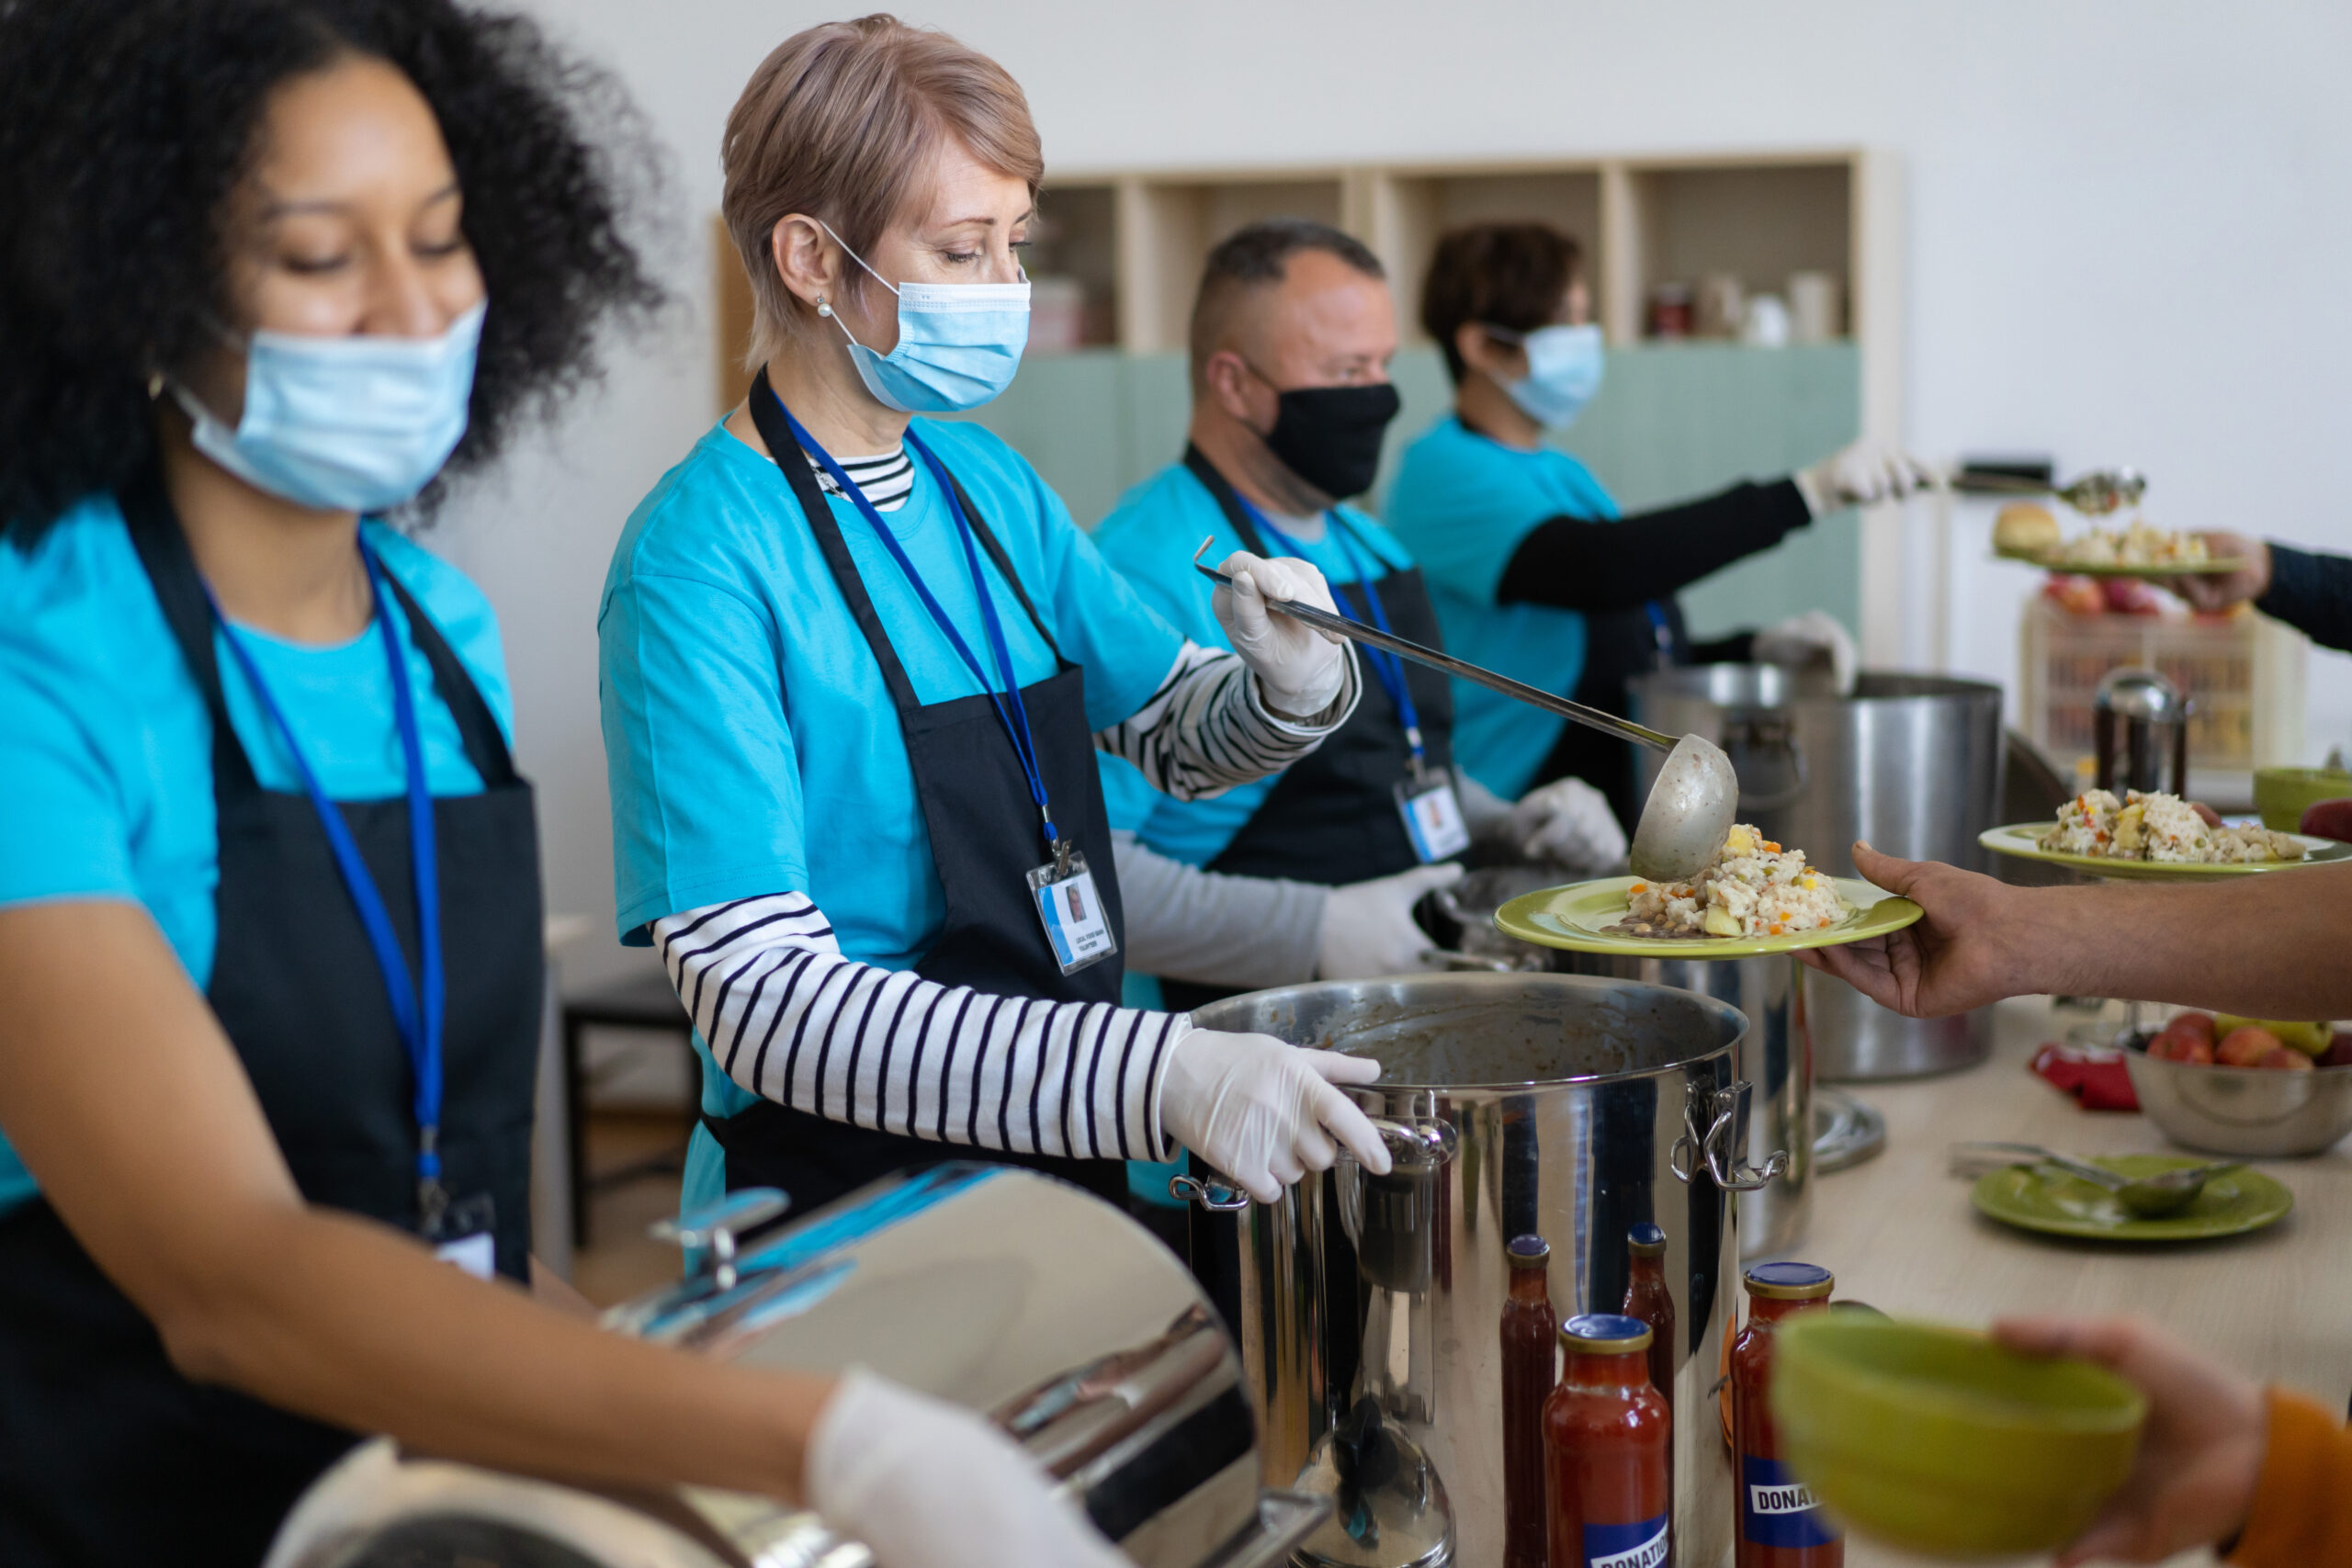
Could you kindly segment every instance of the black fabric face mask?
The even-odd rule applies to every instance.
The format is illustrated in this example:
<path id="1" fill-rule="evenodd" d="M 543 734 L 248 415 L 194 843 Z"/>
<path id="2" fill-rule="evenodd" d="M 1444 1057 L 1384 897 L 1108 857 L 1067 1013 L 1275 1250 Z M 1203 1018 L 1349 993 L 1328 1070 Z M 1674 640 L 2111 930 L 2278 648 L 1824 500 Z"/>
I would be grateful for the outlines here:
<path id="1" fill-rule="evenodd" d="M 1335 499 L 1352 497 L 1368 491 L 1375 476 L 1385 429 L 1400 410 L 1400 398 L 1392 383 L 1320 387 L 1279 391 L 1275 425 L 1265 439 L 1271 452 L 1304 481 Z"/>

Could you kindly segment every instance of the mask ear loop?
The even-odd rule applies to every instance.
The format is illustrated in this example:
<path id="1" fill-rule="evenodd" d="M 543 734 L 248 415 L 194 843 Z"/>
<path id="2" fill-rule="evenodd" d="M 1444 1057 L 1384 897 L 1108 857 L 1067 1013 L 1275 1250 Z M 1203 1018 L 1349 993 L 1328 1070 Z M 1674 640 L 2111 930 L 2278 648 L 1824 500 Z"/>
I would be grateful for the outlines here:
<path id="1" fill-rule="evenodd" d="M 821 219 L 813 220 L 839 247 L 896 298 L 900 291 L 882 276 L 853 249 Z M 852 346 L 863 346 L 822 296 L 818 299 L 818 313 L 820 318 L 833 320 Z"/>

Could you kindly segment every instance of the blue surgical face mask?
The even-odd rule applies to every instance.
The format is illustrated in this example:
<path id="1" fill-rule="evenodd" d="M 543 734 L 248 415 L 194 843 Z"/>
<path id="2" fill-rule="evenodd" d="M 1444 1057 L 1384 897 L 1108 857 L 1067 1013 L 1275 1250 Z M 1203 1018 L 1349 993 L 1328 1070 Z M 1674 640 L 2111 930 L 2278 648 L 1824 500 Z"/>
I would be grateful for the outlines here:
<path id="1" fill-rule="evenodd" d="M 1602 333 L 1598 324 L 1546 326 L 1526 333 L 1488 326 L 1485 330 L 1502 341 L 1521 344 L 1526 353 L 1530 370 L 1524 378 L 1503 384 L 1505 391 L 1524 412 L 1546 428 L 1558 429 L 1571 424 L 1600 388 L 1604 359 Z"/>
<path id="2" fill-rule="evenodd" d="M 860 344 L 827 304 L 818 310 L 842 326 L 853 362 L 869 392 L 886 406 L 908 413 L 959 412 L 983 406 L 1001 393 L 1016 374 L 1028 333 L 1030 284 L 889 284 L 820 221 L 837 244 L 897 297 L 898 343 L 887 356 Z"/>
<path id="3" fill-rule="evenodd" d="M 375 513 L 413 499 L 438 472 L 465 433 L 485 306 L 478 304 L 436 338 L 411 339 L 374 335 L 321 336 L 255 330 L 245 343 L 246 370 L 243 414 L 232 430 L 175 383 L 174 395 L 192 419 L 195 447 L 225 469 L 267 492 L 311 508 Z"/>

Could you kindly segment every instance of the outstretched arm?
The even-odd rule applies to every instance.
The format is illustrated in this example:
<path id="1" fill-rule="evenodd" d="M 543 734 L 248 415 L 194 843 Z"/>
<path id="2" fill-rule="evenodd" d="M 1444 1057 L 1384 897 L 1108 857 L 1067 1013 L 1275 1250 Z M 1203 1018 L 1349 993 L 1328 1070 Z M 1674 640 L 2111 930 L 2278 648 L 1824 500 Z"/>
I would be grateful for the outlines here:
<path id="1" fill-rule="evenodd" d="M 2159 1001 L 2260 1016 L 2321 1018 L 2352 1016 L 2352 967 L 2343 958 L 2352 922 L 2352 866 L 2310 867 L 2197 884 L 2114 884 L 2083 887 L 2020 888 L 1941 863 L 1904 861 L 1857 844 L 1854 852 L 1859 874 L 1883 888 L 1914 898 L 1927 911 L 1921 922 L 1891 936 L 1802 953 L 1805 962 L 1849 983 L 1881 1004 L 1914 1017 L 1947 1016 L 2011 996 L 2049 992 Z"/>

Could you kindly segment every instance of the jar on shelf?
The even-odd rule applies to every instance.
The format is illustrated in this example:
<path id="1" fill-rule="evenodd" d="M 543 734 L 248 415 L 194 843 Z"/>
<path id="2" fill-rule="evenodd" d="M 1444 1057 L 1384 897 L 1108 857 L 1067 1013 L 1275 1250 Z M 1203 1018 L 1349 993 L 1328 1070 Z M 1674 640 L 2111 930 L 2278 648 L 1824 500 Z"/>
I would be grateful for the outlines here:
<path id="1" fill-rule="evenodd" d="M 1665 1568 L 1671 1551 L 1669 1456 L 1672 1417 L 1668 1404 L 1651 1384 L 1646 1354 L 1653 1338 L 1648 1325 L 1622 1314 L 1584 1314 L 1569 1318 L 1558 1330 L 1565 1361 L 1560 1380 L 1544 1404 L 1544 1427 L 1547 1492 L 1549 1568 Z"/>
<path id="2" fill-rule="evenodd" d="M 1733 1347 L 1731 1380 L 1738 1519 L 1736 1536 L 1736 1568 L 1843 1568 L 1843 1539 L 1827 1521 L 1812 1493 L 1781 1465 L 1768 1402 L 1772 1366 L 1774 1325 L 1794 1313 L 1826 1308 L 1836 1282 L 1830 1270 L 1811 1264 L 1783 1261 L 1757 1264 L 1745 1270 L 1748 1316 Z"/>
<path id="3" fill-rule="evenodd" d="M 1516 1236 L 1506 1247 L 1510 1280 L 1500 1322 L 1505 1503 L 1505 1568 L 1545 1568 L 1547 1558 L 1543 1421 L 1545 1401 L 1556 1382 L 1557 1320 L 1548 1294 L 1549 1246 L 1539 1235 Z"/>

